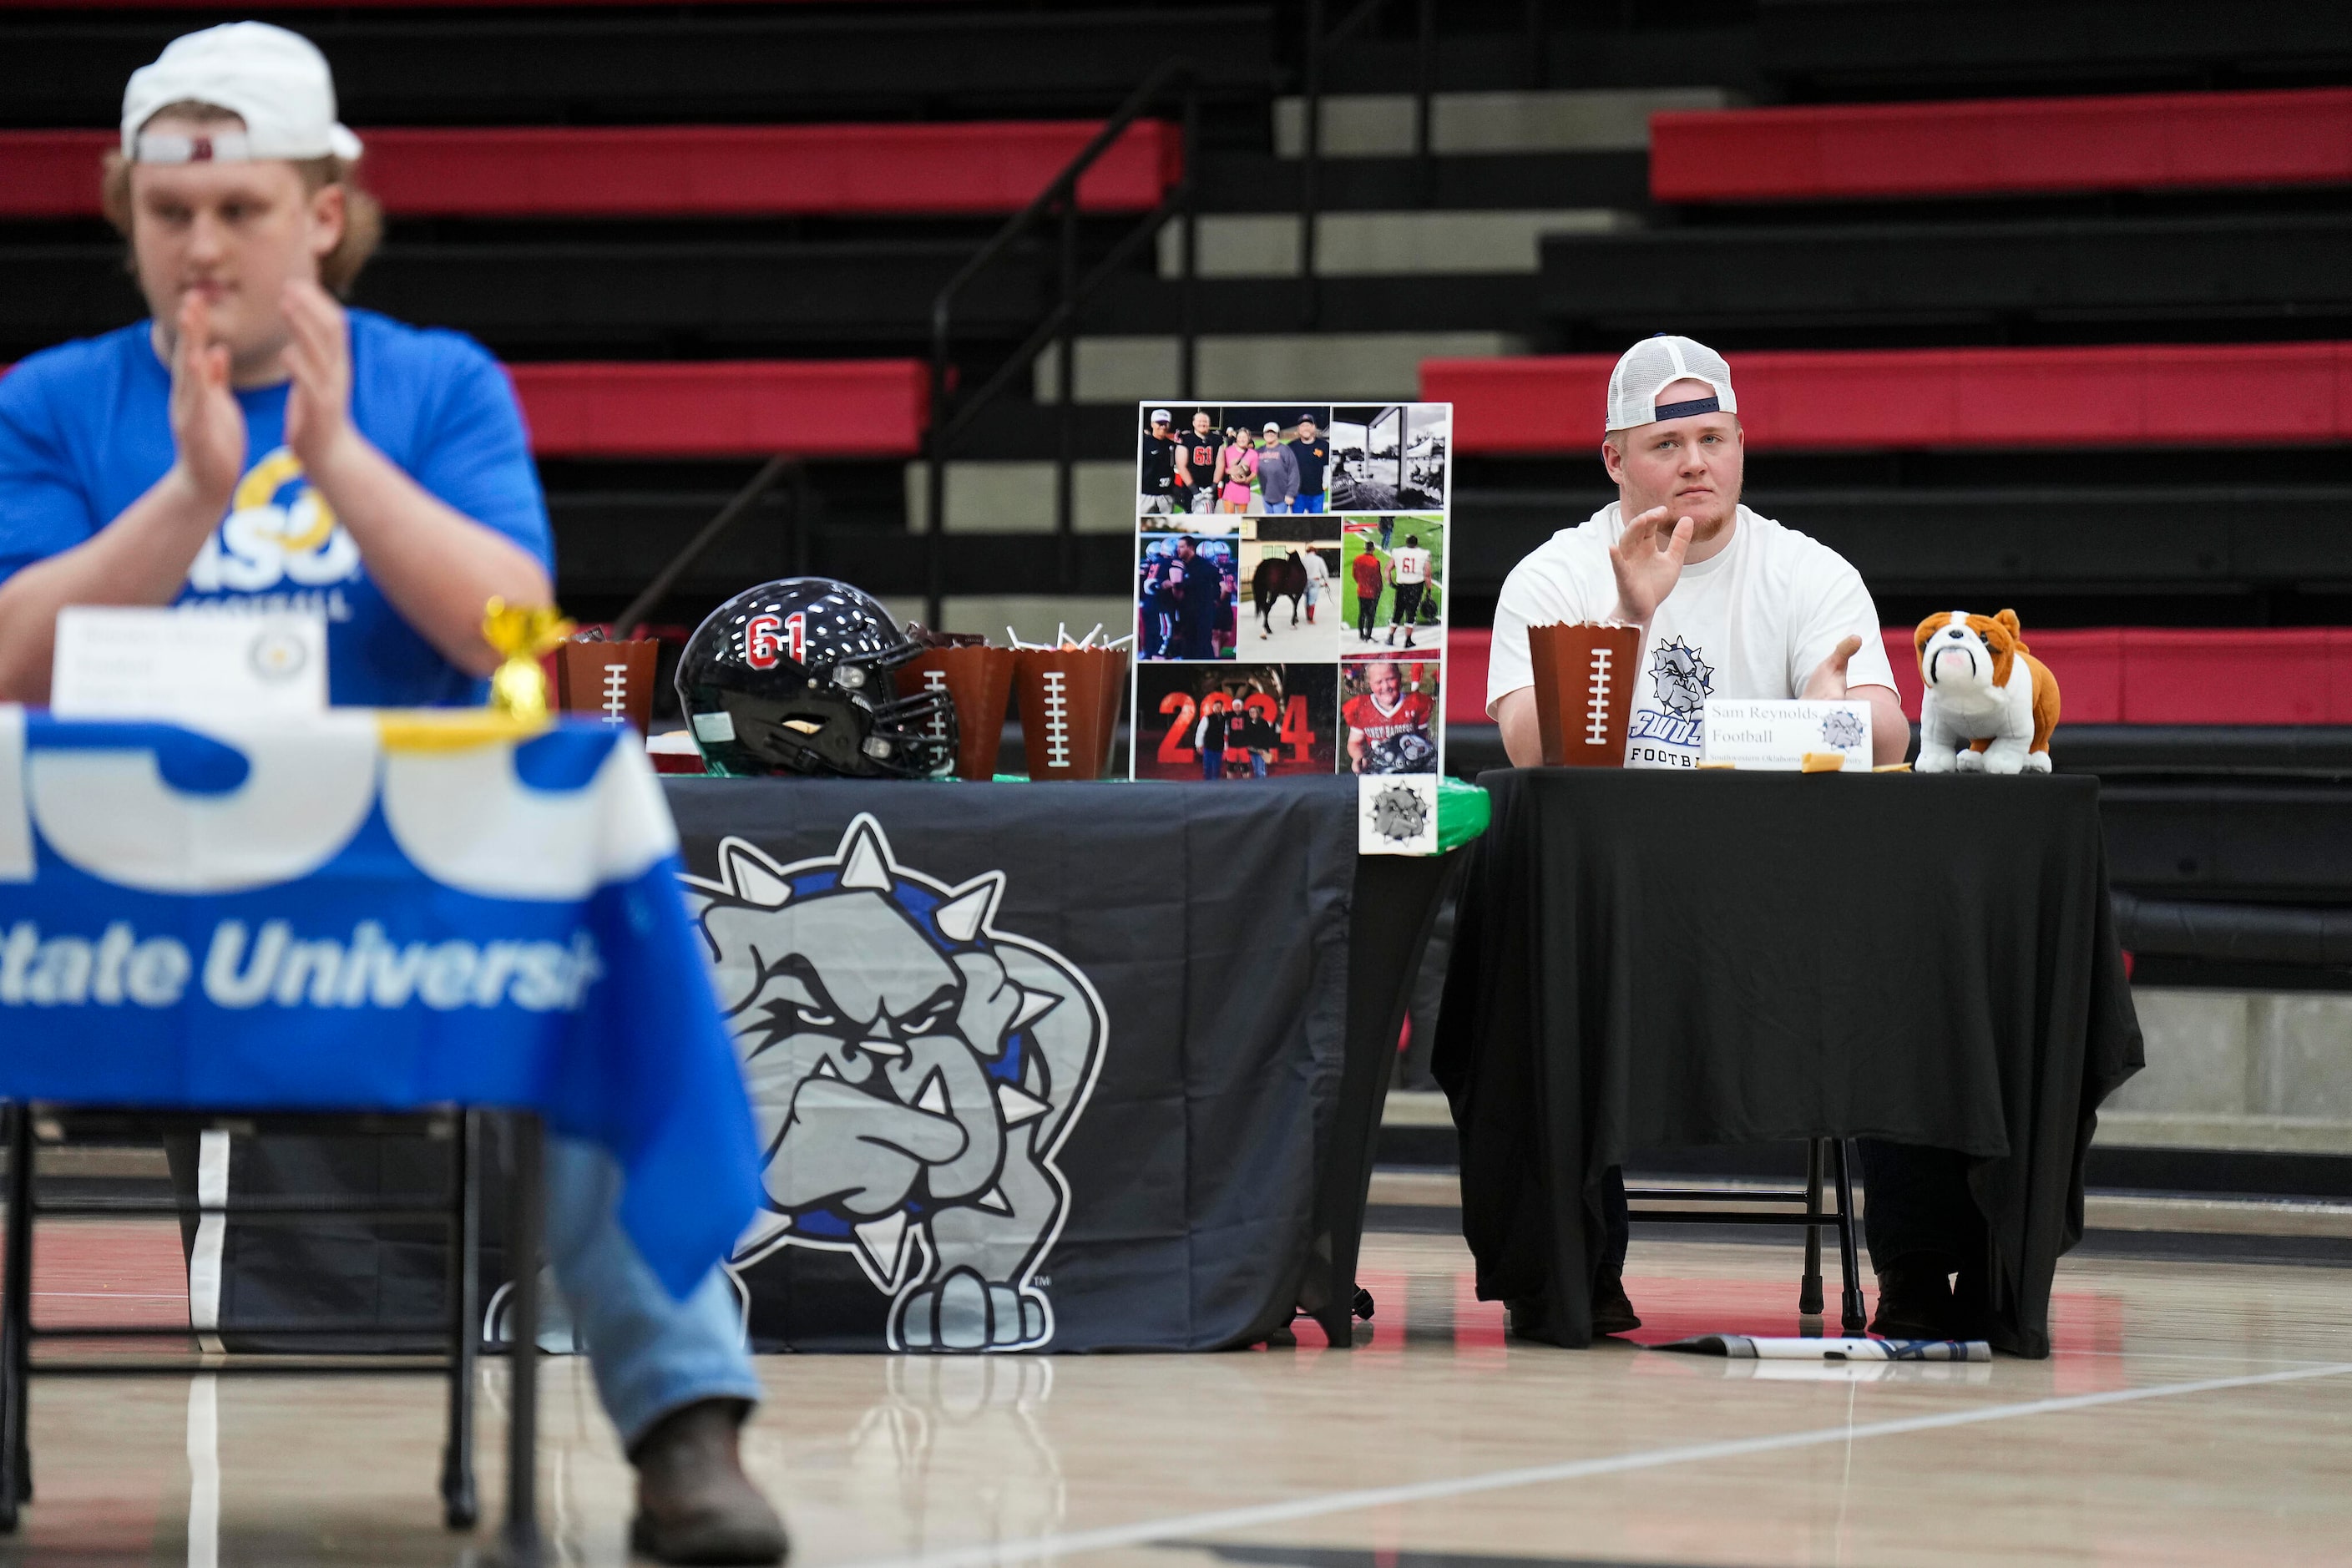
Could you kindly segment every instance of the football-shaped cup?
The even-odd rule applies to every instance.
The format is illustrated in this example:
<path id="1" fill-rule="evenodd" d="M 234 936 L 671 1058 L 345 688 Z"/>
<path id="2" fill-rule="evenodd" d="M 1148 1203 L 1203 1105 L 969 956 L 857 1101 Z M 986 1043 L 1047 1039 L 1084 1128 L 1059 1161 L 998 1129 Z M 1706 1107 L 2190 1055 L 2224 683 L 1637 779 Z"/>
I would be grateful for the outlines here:
<path id="1" fill-rule="evenodd" d="M 1624 762 L 1642 635 L 1638 627 L 1582 623 L 1530 626 L 1529 638 L 1543 761 L 1547 765 L 1622 767 Z"/>
<path id="2" fill-rule="evenodd" d="M 608 724 L 633 724 L 641 735 L 649 732 L 659 644 L 655 639 L 621 641 L 566 641 L 555 650 L 557 706 L 566 712 L 600 717 Z"/>
<path id="3" fill-rule="evenodd" d="M 977 646 L 930 647 L 893 673 L 896 689 L 902 698 L 925 689 L 944 688 L 955 710 L 958 738 L 957 775 L 964 780 L 985 782 L 995 775 L 1016 658 L 1013 650 Z"/>
<path id="4" fill-rule="evenodd" d="M 1029 776 L 1034 780 L 1094 780 L 1103 777 L 1108 766 L 1118 713 L 1127 680 L 1128 655 L 1124 649 L 1023 648 L 1016 655 L 1014 685 Z"/>

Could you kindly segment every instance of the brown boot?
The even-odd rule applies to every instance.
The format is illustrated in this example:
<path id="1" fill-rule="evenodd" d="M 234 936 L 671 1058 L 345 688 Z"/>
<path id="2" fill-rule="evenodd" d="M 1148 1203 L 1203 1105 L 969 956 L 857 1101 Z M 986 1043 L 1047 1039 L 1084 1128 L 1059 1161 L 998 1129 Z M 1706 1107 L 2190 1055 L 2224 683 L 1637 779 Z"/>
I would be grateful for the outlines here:
<path id="1" fill-rule="evenodd" d="M 780 1517 L 741 1470 L 737 1434 L 750 1406 L 739 1399 L 711 1398 L 686 1405 L 662 1417 L 639 1441 L 629 1456 L 638 1473 L 638 1511 L 630 1533 L 634 1551 L 662 1563 L 676 1564 L 773 1564 L 782 1562 L 789 1546 Z"/>

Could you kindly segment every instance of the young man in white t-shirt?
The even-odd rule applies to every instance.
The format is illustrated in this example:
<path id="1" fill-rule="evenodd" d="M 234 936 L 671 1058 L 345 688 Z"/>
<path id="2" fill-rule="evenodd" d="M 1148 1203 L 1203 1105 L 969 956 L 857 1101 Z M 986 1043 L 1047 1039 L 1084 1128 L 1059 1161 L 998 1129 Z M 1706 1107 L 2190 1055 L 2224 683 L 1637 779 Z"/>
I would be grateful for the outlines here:
<path id="1" fill-rule="evenodd" d="M 1541 764 L 1528 635 L 1530 625 L 1612 620 L 1642 627 L 1644 637 L 1627 754 L 1628 767 L 1696 767 L 1702 750 L 1706 697 L 1854 699 L 1871 702 L 1875 761 L 1903 761 L 1909 737 L 1871 596 L 1853 568 L 1832 550 L 1739 504 L 1745 453 L 1728 367 L 1720 355 L 1690 339 L 1660 335 L 1637 344 L 1622 357 L 1611 379 L 1602 459 L 1621 498 L 1580 525 L 1560 531 L 1519 563 L 1506 580 L 1496 616 L 1486 702 L 1515 766 Z M 1859 1140 L 1870 1200 L 1864 1221 L 1880 1292 L 1872 1331 L 1898 1338 L 1982 1338 L 1988 1309 L 1984 1223 L 1966 1186 L 1966 1161 L 1958 1152 Z M 1629 1224 L 1621 1173 L 1612 1171 L 1604 1198 L 1610 1239 L 1592 1292 L 1595 1331 L 1616 1334 L 1639 1326 L 1622 1280 Z"/>
<path id="2" fill-rule="evenodd" d="M 1871 702 L 1875 761 L 1900 762 L 1909 738 L 1871 596 L 1854 570 L 1833 551 L 1739 504 L 1745 452 L 1728 368 L 1719 355 L 1689 339 L 1660 336 L 1629 349 L 1612 375 L 1602 459 L 1621 498 L 1580 525 L 1561 531 L 1520 563 L 1505 581 L 1495 620 L 1486 701 L 1515 765 L 1538 766 L 1541 759 L 1528 637 L 1529 625 L 1616 620 L 1645 632 L 1629 735 L 1628 767 L 1696 767 L 1703 749 L 1703 706 L 1706 697 L 1856 699 Z"/>

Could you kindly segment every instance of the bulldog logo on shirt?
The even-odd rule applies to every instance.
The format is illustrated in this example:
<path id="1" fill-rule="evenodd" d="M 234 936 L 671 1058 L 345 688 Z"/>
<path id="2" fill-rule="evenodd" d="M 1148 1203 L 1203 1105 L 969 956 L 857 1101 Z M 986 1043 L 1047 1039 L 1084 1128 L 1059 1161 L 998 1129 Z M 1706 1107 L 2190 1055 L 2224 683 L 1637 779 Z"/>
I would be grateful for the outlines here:
<path id="1" fill-rule="evenodd" d="M 260 594 L 290 583 L 295 588 L 317 588 L 357 579 L 362 570 L 360 550 L 320 493 L 308 484 L 300 461 L 282 445 L 265 455 L 247 471 L 235 490 L 228 515 L 199 552 L 189 568 L 189 587 L 202 594 Z"/>
<path id="2" fill-rule="evenodd" d="M 782 866 L 740 838 L 719 846 L 719 879 L 684 878 L 743 1065 L 764 1152 L 763 1204 L 731 1259 L 743 1267 L 783 1246 L 847 1252 L 891 1302 L 887 1340 L 891 1350 L 975 1351 L 1035 1349 L 1052 1341 L 1055 1319 L 1041 1268 L 1063 1226 L 1070 1194 L 1055 1157 L 1088 1098 L 1099 1064 L 1107 1021 L 1101 1001 L 1083 973 L 1057 952 L 994 924 L 1006 878 L 994 870 L 951 887 L 898 863 L 877 819 L 860 814 L 831 856 Z"/>
<path id="3" fill-rule="evenodd" d="M 1662 643 L 1654 650 L 1651 668 L 1656 699 L 1663 708 L 1676 716 L 1686 717 L 1698 714 L 1711 690 L 1715 670 L 1680 637 Z"/>

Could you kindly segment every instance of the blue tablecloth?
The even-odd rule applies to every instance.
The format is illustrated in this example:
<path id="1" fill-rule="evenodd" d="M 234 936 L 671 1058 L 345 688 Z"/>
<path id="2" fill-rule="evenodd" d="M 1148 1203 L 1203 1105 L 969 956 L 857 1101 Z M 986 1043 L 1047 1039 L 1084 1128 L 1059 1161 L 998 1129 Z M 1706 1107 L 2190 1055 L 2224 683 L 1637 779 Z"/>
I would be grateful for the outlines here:
<path id="1" fill-rule="evenodd" d="M 338 711 L 300 722 L 171 725 L 70 721 L 0 705 L 0 1099 L 150 1107 L 403 1109 L 444 1103 L 537 1109 L 554 1131 L 603 1143 L 625 1171 L 622 1223 L 667 1288 L 681 1296 L 730 1251 L 758 1203 L 758 1152 L 735 1053 L 718 1016 L 703 951 L 678 894 L 676 834 L 649 766 L 624 732 L 574 721 L 532 735 L 478 716 Z"/>

